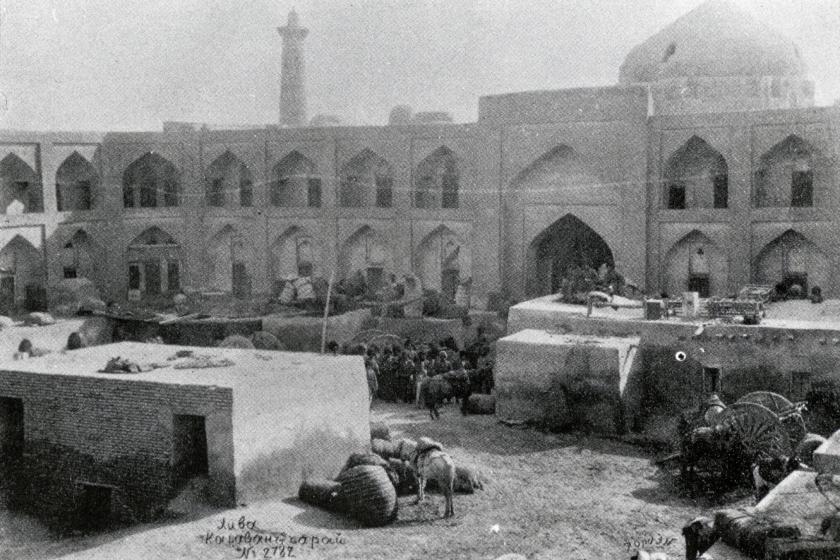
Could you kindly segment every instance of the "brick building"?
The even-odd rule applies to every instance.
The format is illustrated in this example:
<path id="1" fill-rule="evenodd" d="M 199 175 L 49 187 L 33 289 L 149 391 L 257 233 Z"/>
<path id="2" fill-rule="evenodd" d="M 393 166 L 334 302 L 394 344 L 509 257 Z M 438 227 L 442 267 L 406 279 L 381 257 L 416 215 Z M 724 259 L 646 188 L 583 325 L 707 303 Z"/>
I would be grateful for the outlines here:
<path id="1" fill-rule="evenodd" d="M 343 278 L 360 271 L 375 285 L 391 274 L 415 273 L 426 287 L 452 294 L 459 283 L 472 279 L 473 300 L 479 307 L 490 293 L 506 290 L 518 298 L 554 292 L 570 264 L 611 265 L 649 292 L 695 290 L 713 295 L 724 295 L 749 282 L 819 285 L 828 296 L 840 296 L 838 197 L 837 191 L 840 107 L 813 107 L 813 83 L 795 45 L 752 19 L 729 0 L 710 0 L 653 36 L 626 56 L 617 86 L 494 95 L 480 98 L 477 122 L 455 125 L 444 115 L 396 107 L 387 126 L 333 126 L 331 119 L 317 118 L 308 126 L 295 126 L 305 113 L 302 60 L 305 31 L 295 15 L 284 29 L 283 104 L 284 126 L 221 130 L 168 122 L 160 132 L 102 133 L 0 132 L 0 306 L 34 307 L 60 278 L 85 275 L 109 298 L 150 297 L 184 291 L 271 293 L 282 279 L 300 274 Z"/>
<path id="2" fill-rule="evenodd" d="M 227 507 L 274 494 L 290 495 L 296 492 L 304 472 L 327 477 L 335 476 L 350 452 L 363 450 L 369 440 L 367 383 L 361 357 L 120 343 L 58 353 L 31 360 L 8 362 L 0 367 L 0 439 L 3 467 L 12 468 L 13 499 L 47 517 L 85 509 L 85 517 L 139 519 L 154 515 L 187 484 L 196 484 L 208 502 Z M 119 356 L 141 364 L 157 363 L 163 367 L 142 373 L 100 373 L 110 358 Z M 187 358 L 174 359 L 176 351 L 191 350 L 214 361 L 228 360 L 228 365 L 201 368 Z"/>

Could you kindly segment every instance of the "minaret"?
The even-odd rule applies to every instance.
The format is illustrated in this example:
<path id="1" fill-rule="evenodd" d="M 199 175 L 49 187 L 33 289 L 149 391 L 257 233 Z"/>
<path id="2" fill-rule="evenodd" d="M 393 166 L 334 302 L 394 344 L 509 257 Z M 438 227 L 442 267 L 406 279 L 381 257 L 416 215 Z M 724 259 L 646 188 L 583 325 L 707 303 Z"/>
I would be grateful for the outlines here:
<path id="1" fill-rule="evenodd" d="M 280 116 L 279 121 L 282 126 L 303 126 L 306 121 L 306 107 L 303 41 L 308 33 L 308 29 L 300 27 L 298 15 L 293 9 L 288 15 L 287 26 L 277 28 L 283 40 L 282 47 L 281 88 L 280 95 Z"/>

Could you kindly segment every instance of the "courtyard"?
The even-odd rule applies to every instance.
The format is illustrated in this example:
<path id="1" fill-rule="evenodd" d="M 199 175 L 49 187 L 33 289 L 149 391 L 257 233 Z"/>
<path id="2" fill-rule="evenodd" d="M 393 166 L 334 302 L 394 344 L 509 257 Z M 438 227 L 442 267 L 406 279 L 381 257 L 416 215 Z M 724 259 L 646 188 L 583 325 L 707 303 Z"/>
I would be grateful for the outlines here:
<path id="1" fill-rule="evenodd" d="M 443 497 L 434 493 L 420 506 L 413 506 L 414 496 L 400 497 L 398 521 L 384 528 L 362 528 L 351 521 L 305 504 L 295 497 L 244 504 L 235 509 L 221 510 L 195 505 L 184 495 L 173 501 L 172 512 L 164 521 L 87 536 L 54 537 L 30 519 L 0 510 L 2 556 L 24 560 L 47 558 L 93 559 L 132 558 L 173 558 L 234 559 L 249 554 L 246 539 L 251 538 L 253 557 L 280 557 L 290 551 L 295 557 L 337 559 L 494 558 L 514 551 L 530 559 L 577 558 L 588 560 L 630 558 L 633 546 L 652 541 L 664 543 L 657 548 L 678 559 L 684 556 L 680 529 L 687 521 L 717 505 L 707 500 L 686 498 L 652 462 L 654 452 L 615 439 L 592 437 L 579 433 L 553 435 L 502 425 L 495 416 L 462 416 L 455 405 L 444 406 L 440 420 L 432 422 L 427 412 L 408 405 L 376 402 L 370 418 L 389 424 L 393 437 L 431 437 L 443 443 L 458 464 L 477 466 L 487 480 L 484 490 L 471 495 L 456 495 L 454 519 L 443 520 Z M 749 496 L 731 497 L 732 503 L 748 504 Z M 304 544 L 289 544 L 305 535 Z M 279 536 L 285 535 L 284 545 L 278 546 Z M 232 524 L 220 529 L 223 518 Z"/>

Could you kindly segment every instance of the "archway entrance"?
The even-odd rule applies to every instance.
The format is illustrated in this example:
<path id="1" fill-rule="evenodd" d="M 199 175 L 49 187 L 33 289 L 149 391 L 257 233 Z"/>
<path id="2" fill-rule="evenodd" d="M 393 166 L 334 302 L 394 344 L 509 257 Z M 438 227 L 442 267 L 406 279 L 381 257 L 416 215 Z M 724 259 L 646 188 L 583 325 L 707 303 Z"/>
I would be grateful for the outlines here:
<path id="1" fill-rule="evenodd" d="M 614 263 L 612 251 L 603 239 L 584 222 L 572 215 L 567 215 L 552 224 L 533 240 L 528 250 L 528 293 L 533 296 L 539 296 L 557 293 L 561 288 L 563 278 L 568 276 L 572 269 L 578 267 L 597 270 L 602 266 L 612 267 Z"/>

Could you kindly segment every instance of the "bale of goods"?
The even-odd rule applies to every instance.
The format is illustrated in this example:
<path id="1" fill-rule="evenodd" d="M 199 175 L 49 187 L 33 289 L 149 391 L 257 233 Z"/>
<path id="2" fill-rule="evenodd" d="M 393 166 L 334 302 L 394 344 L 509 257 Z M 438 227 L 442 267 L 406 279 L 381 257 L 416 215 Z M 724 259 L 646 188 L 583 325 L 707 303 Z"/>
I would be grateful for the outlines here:
<path id="1" fill-rule="evenodd" d="M 219 343 L 219 348 L 251 349 L 255 348 L 253 343 L 247 338 L 241 335 L 229 335 Z"/>
<path id="2" fill-rule="evenodd" d="M 381 526 L 393 522 L 397 516 L 397 495 L 395 487 L 382 467 L 370 465 L 361 465 L 342 472 L 336 480 L 340 483 L 339 498 L 344 512 L 367 526 Z"/>
<path id="3" fill-rule="evenodd" d="M 305 480 L 300 486 L 298 495 L 301 500 L 307 503 L 332 511 L 339 511 L 340 505 L 339 494 L 340 496 L 341 483 L 324 479 L 313 479 L 311 480 Z"/>
<path id="4" fill-rule="evenodd" d="M 397 444 L 387 440 L 375 438 L 371 440 L 371 448 L 373 453 L 387 460 L 393 457 L 399 457 L 400 452 Z"/>
<path id="5" fill-rule="evenodd" d="M 715 529 L 725 543 L 736 548 L 750 557 L 759 558 L 765 558 L 769 539 L 798 538 L 801 534 L 798 528 L 794 526 L 782 525 L 769 519 L 761 517 L 739 510 L 730 509 L 717 512 L 715 516 Z"/>
<path id="6" fill-rule="evenodd" d="M 390 458 L 389 463 L 390 469 L 395 473 L 398 479 L 396 487 L 398 496 L 410 495 L 416 492 L 418 487 L 418 482 L 416 473 L 412 467 L 406 461 L 396 458 Z"/>
<path id="7" fill-rule="evenodd" d="M 376 466 L 387 468 L 389 465 L 388 461 L 378 455 L 371 453 L 352 453 L 339 473 L 342 473 L 355 467 L 363 465 Z"/>
<path id="8" fill-rule="evenodd" d="M 411 459 L 411 455 L 413 454 L 417 447 L 417 442 L 414 440 L 406 438 L 402 438 L 396 442 L 397 452 L 395 456 L 404 461 L 407 461 Z"/>
<path id="9" fill-rule="evenodd" d="M 371 439 L 391 440 L 391 436 L 389 427 L 383 422 L 370 422 L 370 431 Z"/>
<path id="10" fill-rule="evenodd" d="M 315 290 L 309 277 L 301 277 L 294 281 L 294 286 L 297 293 L 297 301 L 315 300 Z"/>
<path id="11" fill-rule="evenodd" d="M 494 395 L 482 394 L 471 394 L 468 399 L 467 408 L 468 413 L 475 414 L 495 414 L 495 408 L 496 400 Z"/>
<path id="12" fill-rule="evenodd" d="M 797 446 L 795 452 L 795 456 L 798 460 L 807 465 L 812 466 L 813 454 L 821 445 L 827 441 L 826 438 L 818 434 L 808 433 Z"/>
<path id="13" fill-rule="evenodd" d="M 261 350 L 269 350 L 282 351 L 286 349 L 276 336 L 266 331 L 256 331 L 251 337 L 254 348 Z"/>
<path id="14" fill-rule="evenodd" d="M 295 289 L 293 283 L 290 281 L 286 281 L 282 288 L 280 292 L 279 298 L 281 303 L 285 305 L 291 304 L 295 299 Z"/>

